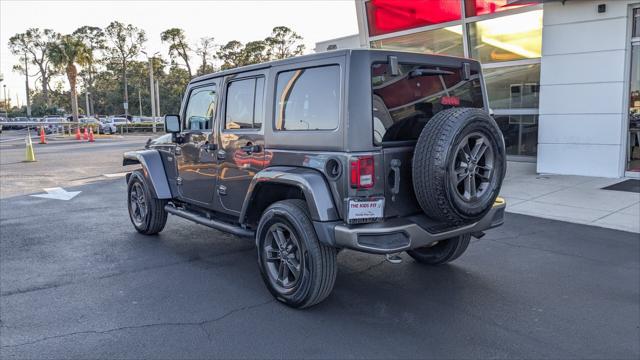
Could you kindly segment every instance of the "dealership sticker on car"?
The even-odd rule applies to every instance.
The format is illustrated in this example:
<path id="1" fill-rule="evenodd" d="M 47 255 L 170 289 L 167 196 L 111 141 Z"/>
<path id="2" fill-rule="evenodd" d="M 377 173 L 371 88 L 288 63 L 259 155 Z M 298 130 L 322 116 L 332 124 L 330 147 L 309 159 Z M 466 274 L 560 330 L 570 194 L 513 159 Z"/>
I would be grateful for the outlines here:
<path id="1" fill-rule="evenodd" d="M 375 200 L 362 201 L 356 200 L 349 200 L 348 220 L 360 219 L 383 218 L 384 203 L 384 199 L 377 199 Z"/>

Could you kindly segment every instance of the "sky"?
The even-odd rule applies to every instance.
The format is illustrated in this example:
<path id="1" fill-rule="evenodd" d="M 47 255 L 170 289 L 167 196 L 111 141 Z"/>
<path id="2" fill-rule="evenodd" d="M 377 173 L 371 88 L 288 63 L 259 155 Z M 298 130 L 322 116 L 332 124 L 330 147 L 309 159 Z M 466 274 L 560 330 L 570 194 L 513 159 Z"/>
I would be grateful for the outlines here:
<path id="1" fill-rule="evenodd" d="M 269 35 L 273 27 L 283 25 L 292 29 L 303 37 L 308 52 L 312 52 L 316 42 L 358 33 L 354 0 L 308 0 L 220 1 L 204 0 L 190 1 L 146 0 L 138 1 L 116 0 L 105 1 L 93 0 L 60 1 L 56 0 L 35 1 L 19 0 L 0 0 L 0 72 L 4 77 L 2 84 L 7 86 L 8 96 L 15 103 L 16 95 L 22 105 L 25 100 L 25 88 L 24 77 L 11 69 L 19 59 L 11 54 L 7 45 L 10 37 L 31 27 L 48 28 L 64 34 L 72 32 L 85 24 L 104 28 L 113 20 L 131 24 L 145 30 L 148 40 L 145 45 L 146 51 L 152 53 L 158 51 L 167 59 L 168 46 L 160 42 L 160 32 L 169 28 L 176 27 L 184 29 L 188 39 L 193 43 L 203 36 L 213 36 L 217 44 L 224 44 L 230 40 L 247 41 L 262 39 Z M 62 81 L 67 88 L 66 78 L 60 77 L 55 81 Z M 0 92 L 0 98 L 4 99 L 4 94 Z M 37 71 L 34 66 L 31 71 Z"/>

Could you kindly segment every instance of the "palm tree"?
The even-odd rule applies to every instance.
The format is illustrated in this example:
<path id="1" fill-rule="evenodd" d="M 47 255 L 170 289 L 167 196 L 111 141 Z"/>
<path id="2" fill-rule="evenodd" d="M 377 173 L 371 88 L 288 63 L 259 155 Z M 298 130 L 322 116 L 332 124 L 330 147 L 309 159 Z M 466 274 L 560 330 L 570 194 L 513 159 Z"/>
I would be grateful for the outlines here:
<path id="1" fill-rule="evenodd" d="M 49 55 L 51 62 L 58 68 L 65 71 L 69 82 L 71 98 L 71 104 L 74 121 L 78 122 L 78 110 L 77 91 L 76 87 L 78 71 L 76 65 L 77 64 L 81 66 L 86 65 L 90 60 L 92 53 L 85 45 L 82 40 L 72 35 L 63 35 L 59 40 L 52 44 Z"/>

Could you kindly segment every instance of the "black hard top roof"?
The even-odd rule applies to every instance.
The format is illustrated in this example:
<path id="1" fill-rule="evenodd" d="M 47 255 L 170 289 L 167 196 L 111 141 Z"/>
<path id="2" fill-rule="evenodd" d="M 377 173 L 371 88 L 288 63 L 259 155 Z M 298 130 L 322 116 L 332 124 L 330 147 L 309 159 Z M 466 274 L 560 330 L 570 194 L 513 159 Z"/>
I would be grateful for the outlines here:
<path id="1" fill-rule="evenodd" d="M 341 49 L 293 57 L 281 60 L 276 60 L 268 62 L 239 67 L 199 76 L 191 80 L 190 83 L 195 83 L 206 80 L 238 73 L 263 69 L 275 66 L 291 64 L 307 61 L 319 60 L 342 55 L 348 55 L 353 52 L 376 52 L 377 54 L 398 55 L 409 55 L 407 54 L 429 57 L 433 57 L 434 56 L 446 58 L 461 59 L 453 56 L 437 55 L 430 55 L 407 52 L 378 49 L 360 48 L 356 48 L 354 49 Z M 468 61 L 475 62 L 475 60 L 469 59 L 464 59 Z"/>

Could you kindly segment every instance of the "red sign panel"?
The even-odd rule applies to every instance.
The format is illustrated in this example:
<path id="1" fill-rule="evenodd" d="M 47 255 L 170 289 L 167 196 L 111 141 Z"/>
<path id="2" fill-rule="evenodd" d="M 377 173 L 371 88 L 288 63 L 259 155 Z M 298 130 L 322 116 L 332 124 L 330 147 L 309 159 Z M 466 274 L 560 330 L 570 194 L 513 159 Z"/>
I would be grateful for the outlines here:
<path id="1" fill-rule="evenodd" d="M 430 25 L 442 23 L 461 19 L 461 0 L 372 0 L 366 3 L 367 17 L 369 31 L 369 35 L 373 36 Z"/>
<path id="2" fill-rule="evenodd" d="M 467 18 L 468 17 L 489 14 L 520 7 L 524 6 L 533 5 L 538 2 L 532 0 L 531 2 L 526 1 L 522 1 L 518 2 L 518 5 L 514 5 L 512 1 L 506 0 L 466 0 L 466 6 L 465 10 Z"/>

